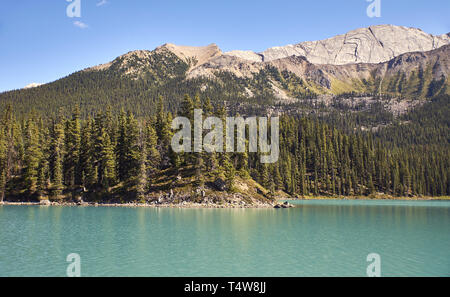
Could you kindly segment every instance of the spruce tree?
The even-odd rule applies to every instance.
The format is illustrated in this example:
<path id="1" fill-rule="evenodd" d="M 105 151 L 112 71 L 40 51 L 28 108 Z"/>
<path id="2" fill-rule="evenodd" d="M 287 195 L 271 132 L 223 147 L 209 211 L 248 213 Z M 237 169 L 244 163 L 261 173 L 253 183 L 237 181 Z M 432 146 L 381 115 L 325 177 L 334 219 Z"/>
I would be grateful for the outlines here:
<path id="1" fill-rule="evenodd" d="M 144 202 L 146 192 L 148 184 L 147 159 L 148 154 L 147 149 L 147 143 L 145 133 L 141 126 L 139 129 L 139 154 L 140 152 L 139 169 L 136 183 L 137 185 L 137 197 L 140 202 Z"/>
<path id="2" fill-rule="evenodd" d="M 161 157 L 160 153 L 157 148 L 158 142 L 157 144 L 158 140 L 157 134 L 151 123 L 146 124 L 145 138 L 146 154 L 147 161 L 146 166 L 148 173 L 152 174 L 158 171 L 161 161 Z"/>
<path id="3" fill-rule="evenodd" d="M 98 182 L 98 176 L 97 165 L 99 161 L 96 157 L 95 148 L 95 141 L 94 137 L 95 133 L 94 124 L 93 120 L 88 119 L 85 124 L 82 130 L 80 160 L 80 168 L 82 171 L 82 182 L 83 186 L 87 189 L 93 189 Z"/>
<path id="4" fill-rule="evenodd" d="M 80 114 L 79 109 L 77 106 L 73 114 L 71 119 L 66 122 L 65 135 L 65 147 L 66 154 L 64 162 L 65 166 L 65 177 L 66 183 L 73 191 L 75 185 L 81 185 L 80 155 L 81 143 L 81 133 Z"/>
<path id="5" fill-rule="evenodd" d="M 38 129 L 32 118 L 26 122 L 25 141 L 25 154 L 24 175 L 24 179 L 28 193 L 33 194 L 37 191 L 39 174 L 39 166 L 41 162 L 43 157 L 39 141 L 39 133 Z"/>
<path id="6" fill-rule="evenodd" d="M 111 186 L 115 185 L 116 179 L 116 162 L 115 158 L 114 149 L 111 142 L 110 137 L 107 133 L 105 128 L 103 128 L 100 134 L 99 142 L 100 144 L 100 153 L 99 168 L 100 182 L 104 190 L 109 191 Z"/>
<path id="7" fill-rule="evenodd" d="M 65 135 L 62 115 L 61 112 L 58 119 L 53 125 L 52 137 L 51 150 L 51 159 L 50 163 L 52 191 L 52 196 L 57 197 L 63 193 L 64 187 L 63 181 L 64 177 L 63 167 L 64 159 L 64 147 Z"/>

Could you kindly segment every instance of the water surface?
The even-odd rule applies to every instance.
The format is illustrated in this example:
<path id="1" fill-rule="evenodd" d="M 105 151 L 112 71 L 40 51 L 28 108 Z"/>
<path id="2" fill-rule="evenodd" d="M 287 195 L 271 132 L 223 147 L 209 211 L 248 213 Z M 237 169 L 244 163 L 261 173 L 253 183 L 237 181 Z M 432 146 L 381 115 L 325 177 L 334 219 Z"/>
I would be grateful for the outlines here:
<path id="1" fill-rule="evenodd" d="M 0 276 L 66 276 L 66 256 L 75 252 L 81 256 L 81 276 L 365 276 L 367 265 L 366 258 L 369 253 L 378 253 L 381 257 L 382 276 L 450 276 L 450 201 L 352 201 L 300 201 L 297 209 L 177 209 L 11 206 L 0 206 Z"/>

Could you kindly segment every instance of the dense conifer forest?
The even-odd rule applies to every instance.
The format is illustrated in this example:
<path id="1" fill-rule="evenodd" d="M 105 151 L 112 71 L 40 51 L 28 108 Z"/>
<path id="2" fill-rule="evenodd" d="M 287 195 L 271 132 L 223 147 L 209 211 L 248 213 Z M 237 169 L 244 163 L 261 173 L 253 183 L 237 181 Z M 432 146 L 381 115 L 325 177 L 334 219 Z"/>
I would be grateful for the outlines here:
<path id="1" fill-rule="evenodd" d="M 173 116 L 180 115 L 192 118 L 194 108 L 202 108 L 205 116 L 214 115 L 223 119 L 229 114 L 223 104 L 214 104 L 205 96 L 193 96 L 185 95 L 175 112 L 168 107 L 170 102 L 161 96 L 150 104 L 153 113 L 146 114 L 108 107 L 96 108 L 97 113 L 75 103 L 69 110 L 61 108 L 55 116 L 48 116 L 41 112 L 17 113 L 11 104 L 5 106 L 0 112 L 0 201 L 36 201 L 41 199 L 70 200 L 81 192 L 85 200 L 102 201 L 113 193 L 119 193 L 123 201 L 146 201 L 150 192 L 170 189 L 161 187 L 157 182 L 163 176 L 169 179 L 178 178 L 189 178 L 194 188 L 202 189 L 211 186 L 210 182 L 219 179 L 224 181 L 227 193 L 235 191 L 235 179 L 256 181 L 268 191 L 263 194 L 272 198 L 282 191 L 294 197 L 307 196 L 327 196 L 331 197 L 354 196 L 375 197 L 380 194 L 395 196 L 450 196 L 449 97 L 445 95 L 435 98 L 421 107 L 396 119 L 393 124 L 373 132 L 368 131 L 355 133 L 345 132 L 345 126 L 329 117 L 327 121 L 316 117 L 295 115 L 282 115 L 280 119 L 280 160 L 273 164 L 260 164 L 258 153 L 191 153 L 175 154 L 169 145 L 173 134 L 171 127 Z M 148 108 L 144 101 L 142 109 Z"/>

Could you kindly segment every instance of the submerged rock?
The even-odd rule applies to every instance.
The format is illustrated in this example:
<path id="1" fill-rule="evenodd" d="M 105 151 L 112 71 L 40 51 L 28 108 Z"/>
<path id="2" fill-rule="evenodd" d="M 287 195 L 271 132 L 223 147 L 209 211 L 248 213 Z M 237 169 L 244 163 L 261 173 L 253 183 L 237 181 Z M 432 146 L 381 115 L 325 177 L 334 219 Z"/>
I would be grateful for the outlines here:
<path id="1" fill-rule="evenodd" d="M 289 208 L 293 208 L 294 206 L 288 202 L 287 201 L 281 204 L 277 204 L 273 207 L 277 209 L 283 208 L 284 209 Z"/>

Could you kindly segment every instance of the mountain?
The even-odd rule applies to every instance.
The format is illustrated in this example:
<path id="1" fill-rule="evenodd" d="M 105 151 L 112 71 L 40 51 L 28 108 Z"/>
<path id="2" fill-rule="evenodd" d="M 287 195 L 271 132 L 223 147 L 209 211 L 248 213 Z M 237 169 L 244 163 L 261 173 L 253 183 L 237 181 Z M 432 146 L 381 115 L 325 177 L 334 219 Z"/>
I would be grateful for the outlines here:
<path id="1" fill-rule="evenodd" d="M 143 73 L 147 72 L 151 68 L 155 69 L 171 63 L 176 64 L 184 63 L 188 65 L 186 70 L 189 71 L 199 65 L 203 65 L 210 60 L 223 54 L 216 44 L 211 44 L 207 46 L 200 47 L 186 46 L 180 46 L 168 43 L 157 48 L 153 51 L 143 50 L 139 50 L 130 52 L 117 58 L 111 62 L 86 69 L 85 71 L 102 71 L 111 69 L 120 71 L 125 75 L 135 78 Z M 171 75 L 170 69 L 158 69 L 161 70 L 169 71 L 168 75 Z"/>
<path id="2" fill-rule="evenodd" d="M 154 67 L 155 62 L 148 58 L 153 55 L 173 55 L 188 65 L 186 75 L 187 79 L 201 78 L 216 79 L 218 72 L 227 72 L 239 78 L 252 78 L 269 67 L 274 67 L 280 72 L 286 71 L 305 81 L 304 93 L 309 90 L 315 93 L 338 94 L 345 92 L 398 92 L 385 83 L 399 73 L 405 75 L 407 80 L 413 75 L 418 75 L 419 69 L 427 72 L 427 83 L 447 77 L 449 70 L 449 35 L 433 36 L 418 29 L 387 25 L 379 25 L 355 30 L 323 41 L 307 42 L 289 46 L 272 48 L 260 53 L 248 51 L 235 51 L 224 53 L 214 44 L 202 47 L 179 46 L 172 44 L 164 44 L 153 51 L 135 51 L 120 57 L 114 62 L 88 69 L 93 70 L 105 69 L 113 64 L 121 63 L 120 68 L 127 68 L 124 74 L 135 78 L 147 72 L 149 67 Z M 275 79 L 271 79 L 272 88 L 276 98 L 295 99 L 294 95 L 277 83 Z M 378 90 L 365 86 L 368 80 L 379 78 L 386 84 L 380 84 Z M 246 94 L 254 94 L 252 88 L 247 88 Z M 172 77 L 171 71 L 167 76 Z"/>
<path id="3" fill-rule="evenodd" d="M 284 112 L 310 113 L 317 111 L 318 106 L 326 106 L 325 114 L 337 108 L 356 111 L 362 105 L 382 104 L 384 111 L 397 115 L 422 104 L 438 94 L 450 94 L 448 75 L 450 66 L 449 62 L 450 40 L 449 35 L 434 36 L 417 29 L 386 25 L 359 29 L 322 41 L 300 43 L 296 45 L 269 49 L 261 53 L 242 51 L 222 52 L 216 44 L 200 47 L 183 46 L 165 44 L 153 50 L 140 50 L 127 53 L 108 63 L 85 69 L 54 82 L 32 88 L 0 93 L 0 105 L 11 103 L 20 114 L 28 113 L 33 109 L 51 116 L 56 115 L 61 107 L 67 110 L 76 105 L 81 106 L 82 115 L 89 115 L 109 104 L 115 112 L 122 108 L 135 112 L 139 116 L 153 114 L 157 98 L 162 95 L 169 110 L 176 111 L 185 93 L 192 95 L 199 93 L 203 98 L 210 97 L 214 105 L 222 105 L 225 101 L 230 112 L 238 112 L 242 114 Z M 348 104 L 347 94 L 353 94 L 352 104 Z M 381 100 L 380 96 L 388 96 L 389 100 Z"/>
<path id="4" fill-rule="evenodd" d="M 450 37 L 448 33 L 440 36 L 435 36 L 424 32 L 420 29 L 389 25 L 379 25 L 366 28 L 356 29 L 345 34 L 336 36 L 322 41 L 310 41 L 297 44 L 271 48 L 259 54 L 248 52 L 235 51 L 226 54 L 253 61 L 271 61 L 292 56 L 304 56 L 310 62 L 314 64 L 321 64 L 342 65 L 352 63 L 374 63 L 387 62 L 395 57 L 408 52 L 428 51 L 433 50 L 450 43 Z"/>

